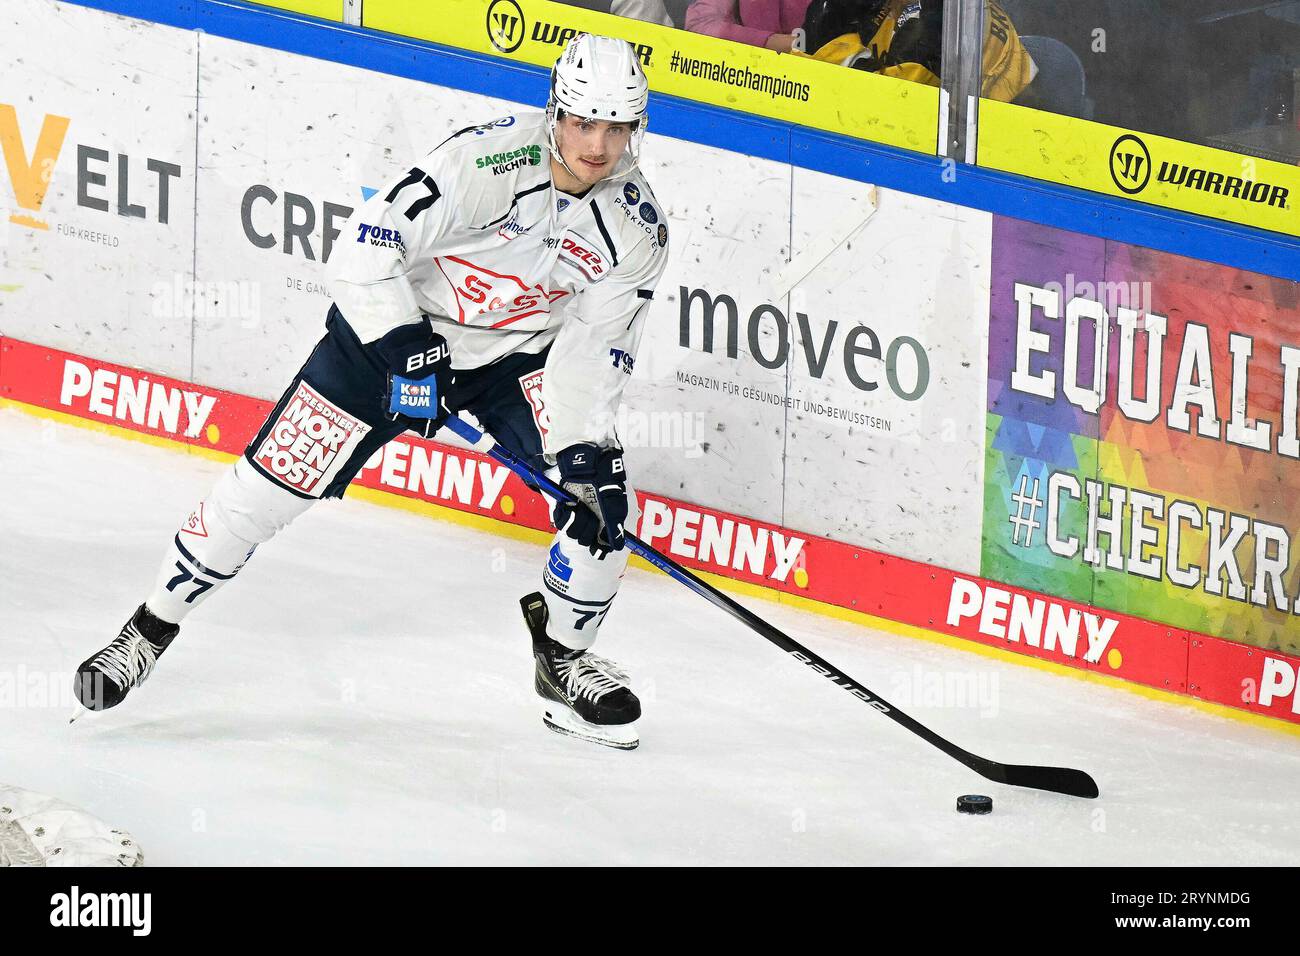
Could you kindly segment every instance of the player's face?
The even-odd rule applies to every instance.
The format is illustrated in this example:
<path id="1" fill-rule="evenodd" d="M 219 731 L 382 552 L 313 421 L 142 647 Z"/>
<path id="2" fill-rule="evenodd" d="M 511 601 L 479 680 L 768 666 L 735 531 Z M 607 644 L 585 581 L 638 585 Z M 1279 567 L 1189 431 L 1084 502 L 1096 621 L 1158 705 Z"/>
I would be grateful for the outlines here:
<path id="1" fill-rule="evenodd" d="M 562 189 L 567 187 L 581 189 L 592 186 L 610 173 L 627 148 L 632 132 L 631 124 L 610 122 L 565 115 L 558 120 L 556 131 L 557 144 L 567 166 L 577 178 L 577 183 L 569 182 L 571 177 L 563 175 L 566 171 L 562 168 L 555 170 L 557 185 Z"/>

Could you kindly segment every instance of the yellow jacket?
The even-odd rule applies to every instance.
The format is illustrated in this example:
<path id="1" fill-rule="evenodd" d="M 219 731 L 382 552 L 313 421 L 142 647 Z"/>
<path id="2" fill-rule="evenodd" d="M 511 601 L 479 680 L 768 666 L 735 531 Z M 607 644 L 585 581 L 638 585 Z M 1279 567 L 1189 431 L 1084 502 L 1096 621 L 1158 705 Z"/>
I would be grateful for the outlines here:
<path id="1" fill-rule="evenodd" d="M 847 33 L 828 42 L 811 54 L 803 54 L 818 60 L 849 66 L 860 64 L 876 73 L 934 86 L 939 86 L 938 63 L 895 62 L 872 69 L 872 61 L 890 61 L 887 56 L 899 19 L 914 0 L 890 0 L 879 28 L 869 42 L 864 45 L 858 33 Z M 1026 87 L 1036 74 L 1037 68 L 1024 48 L 1010 19 L 997 3 L 990 3 L 984 43 L 982 96 L 1009 103 Z"/>

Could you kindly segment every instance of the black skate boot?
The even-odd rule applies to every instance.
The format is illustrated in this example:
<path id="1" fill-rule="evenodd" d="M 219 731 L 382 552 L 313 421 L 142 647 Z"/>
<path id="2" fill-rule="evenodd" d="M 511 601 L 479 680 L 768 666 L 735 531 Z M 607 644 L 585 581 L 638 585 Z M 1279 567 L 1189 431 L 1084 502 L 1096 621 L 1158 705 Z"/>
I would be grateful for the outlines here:
<path id="1" fill-rule="evenodd" d="M 532 637 L 535 662 L 535 690 L 546 702 L 543 719 L 546 726 L 558 733 L 575 736 L 618 749 L 633 750 L 640 742 L 633 724 L 640 716 L 640 702 L 628 685 L 628 677 L 610 661 L 587 652 L 573 650 L 549 638 L 545 629 L 548 613 L 542 594 L 535 592 L 520 599 L 524 617 Z"/>
<path id="2" fill-rule="evenodd" d="M 151 673 L 157 660 L 178 634 L 180 626 L 161 621 L 143 603 L 110 644 L 80 665 L 74 683 L 74 691 L 81 704 L 90 711 L 101 711 L 115 706 L 121 702 L 131 689 L 143 683 Z"/>

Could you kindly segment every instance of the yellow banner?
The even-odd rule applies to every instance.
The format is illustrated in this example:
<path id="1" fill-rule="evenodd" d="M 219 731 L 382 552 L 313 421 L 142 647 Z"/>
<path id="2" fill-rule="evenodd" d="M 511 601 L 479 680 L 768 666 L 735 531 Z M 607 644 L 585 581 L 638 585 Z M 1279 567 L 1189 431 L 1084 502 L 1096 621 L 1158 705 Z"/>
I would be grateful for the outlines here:
<path id="1" fill-rule="evenodd" d="M 1291 235 L 1300 235 L 1300 167 L 984 99 L 980 103 L 977 163 L 982 166 Z"/>
<path id="2" fill-rule="evenodd" d="M 545 0 L 441 0 L 437 3 L 412 3 L 408 0 L 365 0 L 362 19 L 366 27 L 550 68 L 568 39 L 580 31 L 619 37 L 635 45 L 653 91 L 921 152 L 936 154 L 939 89 L 847 68 Z"/>

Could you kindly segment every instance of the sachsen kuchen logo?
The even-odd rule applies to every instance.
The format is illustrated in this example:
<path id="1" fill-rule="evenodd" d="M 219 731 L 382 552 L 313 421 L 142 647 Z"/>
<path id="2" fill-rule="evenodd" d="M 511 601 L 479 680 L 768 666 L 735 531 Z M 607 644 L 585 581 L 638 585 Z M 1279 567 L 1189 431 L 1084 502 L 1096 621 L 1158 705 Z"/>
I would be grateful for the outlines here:
<path id="1" fill-rule="evenodd" d="M 497 50 L 503 53 L 512 53 L 521 45 L 525 35 L 525 23 L 521 8 L 515 0 L 495 0 L 489 7 L 486 20 L 487 33 L 490 41 Z"/>
<path id="2" fill-rule="evenodd" d="M 1152 162 L 1150 153 L 1144 142 L 1135 135 L 1126 134 L 1119 137 L 1112 146 L 1110 153 L 1110 170 L 1113 181 L 1122 192 L 1131 195 L 1141 192 L 1150 180 Z"/>

